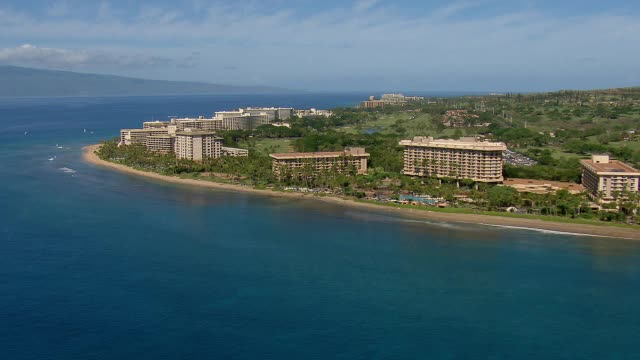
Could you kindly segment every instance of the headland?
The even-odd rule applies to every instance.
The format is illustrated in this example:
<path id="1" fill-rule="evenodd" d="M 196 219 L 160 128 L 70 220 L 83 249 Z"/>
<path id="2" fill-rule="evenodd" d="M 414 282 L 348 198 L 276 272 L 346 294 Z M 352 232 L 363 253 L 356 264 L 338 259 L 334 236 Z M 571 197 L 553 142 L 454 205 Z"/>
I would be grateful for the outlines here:
<path id="1" fill-rule="evenodd" d="M 205 180 L 188 179 L 135 169 L 131 167 L 100 159 L 95 152 L 101 146 L 97 144 L 83 147 L 83 159 L 90 164 L 150 179 L 171 183 L 189 186 L 195 186 L 225 191 L 235 191 L 265 196 L 303 199 L 307 199 L 372 211 L 383 211 L 408 218 L 503 227 L 545 231 L 580 235 L 640 240 L 640 232 L 637 228 L 611 225 L 606 223 L 598 224 L 587 224 L 579 222 L 556 221 L 550 217 L 544 220 L 533 218 L 515 217 L 481 214 L 457 213 L 434 211 L 417 208 L 409 208 L 387 204 L 383 205 L 370 202 L 359 201 L 348 197 L 333 196 L 294 192 L 286 192 L 267 189 L 259 189 L 248 186 L 216 182 Z"/>

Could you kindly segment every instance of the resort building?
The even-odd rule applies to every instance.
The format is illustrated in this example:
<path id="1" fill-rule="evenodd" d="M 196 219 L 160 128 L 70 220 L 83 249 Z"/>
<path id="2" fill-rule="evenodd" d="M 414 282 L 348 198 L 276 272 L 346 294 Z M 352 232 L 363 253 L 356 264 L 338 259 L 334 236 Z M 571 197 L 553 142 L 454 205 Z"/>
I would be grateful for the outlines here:
<path id="1" fill-rule="evenodd" d="M 222 129 L 222 121 L 218 119 L 212 118 L 205 118 L 201 116 L 197 118 L 176 118 L 171 120 L 171 123 L 175 125 L 176 131 L 183 131 L 186 129 L 198 129 L 204 131 L 213 131 Z"/>
<path id="2" fill-rule="evenodd" d="M 430 137 L 415 137 L 411 140 L 400 140 L 400 145 L 404 147 L 404 174 L 414 176 L 431 176 L 441 178 L 470 179 L 479 182 L 495 183 L 502 182 L 503 151 L 506 150 L 506 144 L 497 142 L 481 142 L 474 138 L 463 138 L 459 140 L 441 139 L 434 139 Z"/>
<path id="3" fill-rule="evenodd" d="M 304 167 L 310 166 L 315 175 L 319 172 L 333 170 L 333 171 L 342 172 L 352 169 L 359 174 L 365 174 L 367 171 L 367 161 L 370 155 L 366 153 L 364 148 L 347 148 L 343 151 L 333 152 L 316 152 L 294 153 L 278 153 L 270 154 L 272 161 L 272 169 L 275 175 L 279 177 L 286 172 L 290 172 L 292 176 L 300 175 Z"/>
<path id="4" fill-rule="evenodd" d="M 593 155 L 591 159 L 581 160 L 582 166 L 582 184 L 592 195 L 606 201 L 615 199 L 618 196 L 624 196 L 624 192 L 639 192 L 640 171 L 620 161 L 610 159 L 608 155 Z"/>
<path id="5" fill-rule="evenodd" d="M 165 128 L 169 127 L 172 123 L 169 121 L 146 121 L 148 122 L 143 122 L 143 129 L 160 128 Z"/>
<path id="6" fill-rule="evenodd" d="M 424 97 L 416 96 L 405 96 L 404 94 L 398 93 L 396 94 L 384 94 L 381 96 L 381 100 L 386 103 L 391 104 L 397 104 L 401 105 L 404 104 L 409 101 L 421 101 L 425 99 Z"/>
<path id="7" fill-rule="evenodd" d="M 221 147 L 221 155 L 223 156 L 238 157 L 247 157 L 249 153 L 250 152 L 246 149 L 235 148 L 229 147 L 223 147 L 225 146 Z"/>
<path id="8" fill-rule="evenodd" d="M 170 135 L 151 135 L 146 137 L 146 141 L 145 144 L 148 150 L 166 154 L 174 151 L 174 147 L 175 137 Z"/>
<path id="9" fill-rule="evenodd" d="M 313 108 L 311 108 L 307 110 L 295 110 L 295 116 L 299 118 L 310 117 L 318 116 L 329 117 L 333 115 L 331 111 L 327 110 L 320 110 Z"/>
<path id="10" fill-rule="evenodd" d="M 175 138 L 175 153 L 177 158 L 199 161 L 209 158 L 217 158 L 221 156 L 222 143 L 221 138 L 217 137 L 215 133 L 216 132 L 191 130 L 188 129 L 181 132 L 177 132 Z"/>
<path id="11" fill-rule="evenodd" d="M 215 126 L 217 126 L 216 130 L 250 130 L 255 129 L 261 125 L 270 124 L 272 120 L 270 114 L 260 113 L 252 114 L 241 109 L 238 111 L 223 111 L 215 113 L 214 120 L 218 122 Z"/>
<path id="12" fill-rule="evenodd" d="M 384 108 L 385 104 L 385 101 L 380 100 L 376 100 L 374 96 L 370 96 L 368 101 L 365 101 L 361 102 L 360 107 L 365 109 L 376 108 L 381 107 L 379 108 Z"/>
<path id="13" fill-rule="evenodd" d="M 119 145 L 128 145 L 139 144 L 146 145 L 146 139 L 148 136 L 159 135 L 168 135 L 169 133 L 168 128 L 149 128 L 145 129 L 121 129 L 120 136 L 120 141 Z"/>
<path id="14" fill-rule="evenodd" d="M 268 123 L 275 121 L 281 121 L 290 119 L 293 115 L 293 108 L 271 107 L 261 107 L 257 108 L 249 107 L 247 108 L 240 108 L 239 111 L 250 115 L 267 115 L 268 119 Z"/>

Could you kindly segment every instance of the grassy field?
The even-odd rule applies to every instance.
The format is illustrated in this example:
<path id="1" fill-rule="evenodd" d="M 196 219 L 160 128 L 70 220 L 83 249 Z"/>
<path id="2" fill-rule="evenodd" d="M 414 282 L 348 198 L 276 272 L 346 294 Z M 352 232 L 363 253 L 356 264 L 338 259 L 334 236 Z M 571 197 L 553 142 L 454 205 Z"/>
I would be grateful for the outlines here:
<path id="1" fill-rule="evenodd" d="M 627 147 L 634 151 L 640 151 L 640 141 L 621 141 L 619 142 L 613 142 L 609 143 L 609 146 L 618 147 Z"/>
<path id="2" fill-rule="evenodd" d="M 247 141 L 243 141 L 239 143 L 239 147 L 247 149 L 253 147 L 257 150 L 262 152 L 266 154 L 275 153 L 294 152 L 291 144 L 295 139 L 279 138 L 261 138 L 259 139 L 248 139 Z"/>
<path id="3" fill-rule="evenodd" d="M 353 126 L 347 126 L 339 128 L 336 130 L 348 133 L 361 133 L 370 130 L 375 130 L 383 134 L 396 133 L 399 128 L 404 129 L 404 136 L 408 138 L 415 136 L 432 136 L 436 137 L 451 136 L 456 132 L 456 128 L 447 128 L 440 131 L 432 119 L 431 115 L 418 112 L 398 112 L 390 114 L 379 114 L 375 120 Z M 475 134 L 475 129 L 469 128 L 459 128 L 463 136 L 468 135 Z"/>

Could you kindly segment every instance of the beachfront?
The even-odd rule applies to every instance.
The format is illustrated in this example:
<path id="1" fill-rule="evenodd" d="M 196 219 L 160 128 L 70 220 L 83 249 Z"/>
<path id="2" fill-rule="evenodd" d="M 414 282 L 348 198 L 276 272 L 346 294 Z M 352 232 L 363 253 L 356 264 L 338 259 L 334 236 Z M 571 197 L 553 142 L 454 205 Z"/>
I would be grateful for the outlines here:
<path id="1" fill-rule="evenodd" d="M 83 159 L 92 164 L 151 179 L 190 186 L 196 186 L 228 191 L 238 191 L 260 195 L 314 200 L 328 202 L 373 211 L 386 211 L 412 218 L 462 223 L 478 224 L 542 230 L 593 236 L 611 237 L 640 240 L 640 232 L 636 228 L 617 226 L 609 226 L 604 223 L 600 225 L 594 225 L 579 223 L 555 222 L 550 219 L 546 220 L 473 214 L 448 213 L 419 209 L 412 209 L 357 201 L 347 198 L 332 196 L 319 196 L 307 193 L 287 192 L 258 189 L 240 185 L 221 183 L 203 180 L 187 179 L 144 171 L 100 159 L 94 152 L 101 146 L 97 144 L 83 147 Z"/>

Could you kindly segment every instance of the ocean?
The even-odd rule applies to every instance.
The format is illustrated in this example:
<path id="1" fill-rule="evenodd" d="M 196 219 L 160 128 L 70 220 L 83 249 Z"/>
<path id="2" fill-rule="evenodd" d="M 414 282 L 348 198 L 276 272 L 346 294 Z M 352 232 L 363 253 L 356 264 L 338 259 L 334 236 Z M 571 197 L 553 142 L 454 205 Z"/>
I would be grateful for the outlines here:
<path id="1" fill-rule="evenodd" d="M 142 121 L 177 116 L 209 115 L 215 111 L 245 106 L 267 105 L 323 108 L 355 104 L 367 94 L 302 95 L 290 96 L 206 96 L 107 98 L 38 98 L 0 99 L 0 352 L 2 359 L 547 359 L 639 359 L 640 309 L 640 242 L 513 229 L 411 220 L 308 200 L 271 198 L 161 183 L 92 166 L 82 161 L 80 147 L 117 136 L 121 127 L 139 127 Z"/>

